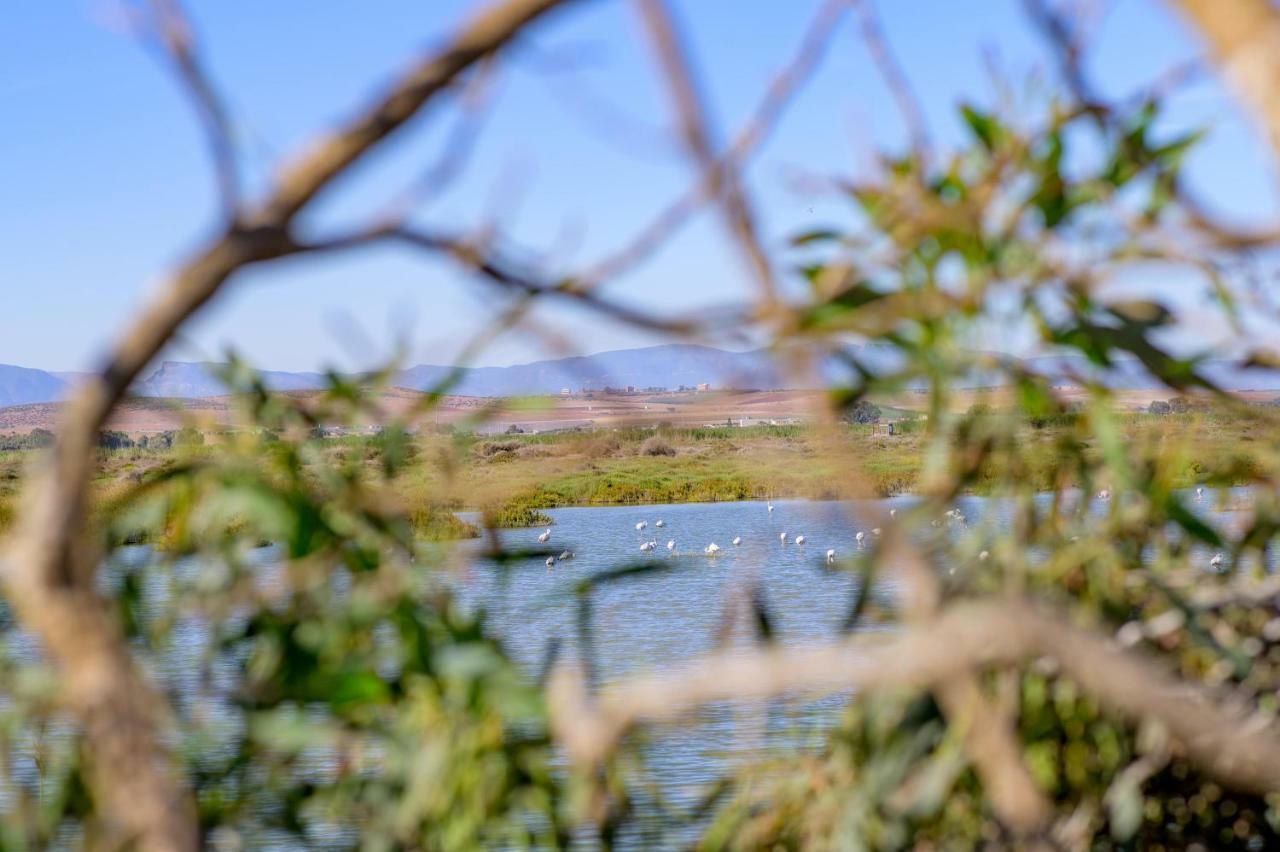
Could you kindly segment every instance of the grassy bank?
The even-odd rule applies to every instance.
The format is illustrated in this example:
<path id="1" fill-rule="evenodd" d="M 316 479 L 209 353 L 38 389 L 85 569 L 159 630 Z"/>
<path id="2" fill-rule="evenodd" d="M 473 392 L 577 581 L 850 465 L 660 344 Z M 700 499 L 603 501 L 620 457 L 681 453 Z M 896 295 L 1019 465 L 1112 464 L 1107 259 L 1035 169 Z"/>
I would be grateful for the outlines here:
<path id="1" fill-rule="evenodd" d="M 885 497 L 920 488 L 928 437 L 924 428 L 901 429 L 891 438 L 883 427 L 847 426 L 834 436 L 801 426 L 758 426 L 746 428 L 716 427 L 644 429 L 509 435 L 498 437 L 424 435 L 417 439 L 414 460 L 391 488 L 415 531 L 424 538 L 439 539 L 473 535 L 476 529 L 457 520 L 448 510 L 482 510 L 498 526 L 538 526 L 551 522 L 544 510 L 566 506 L 671 503 L 755 499 Z M 1249 481 L 1276 452 L 1277 437 L 1257 423 L 1211 414 L 1164 415 L 1126 414 L 1119 419 L 1126 446 L 1155 449 L 1183 488 L 1203 482 L 1224 486 Z M 1016 434 L 1024 467 L 1017 474 L 1045 490 L 1055 487 L 1048 473 L 1066 441 L 1088 453 L 1100 451 L 1091 438 L 1078 445 L 1064 424 L 1022 424 Z M 96 486 L 101 494 L 110 494 L 173 464 L 180 450 L 132 449 L 105 451 Z M 0 452 L 0 529 L 11 523 L 26 452 Z M 337 457 L 359 456 L 377 464 L 370 437 L 328 438 L 325 450 Z M 981 494 L 999 483 L 1001 472 L 990 468 L 975 478 L 973 491 Z M 184 452 L 217 453 L 216 446 L 207 445 Z"/>

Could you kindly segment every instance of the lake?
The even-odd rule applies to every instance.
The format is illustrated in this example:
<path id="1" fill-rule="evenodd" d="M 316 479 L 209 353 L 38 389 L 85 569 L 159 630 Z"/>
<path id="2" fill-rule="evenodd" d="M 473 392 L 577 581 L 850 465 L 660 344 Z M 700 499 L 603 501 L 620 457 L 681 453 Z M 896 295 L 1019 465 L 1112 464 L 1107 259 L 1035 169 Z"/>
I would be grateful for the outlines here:
<path id="1" fill-rule="evenodd" d="M 829 641 L 837 636 L 859 587 L 855 573 L 826 565 L 825 553 L 830 547 L 842 558 L 859 552 L 853 536 L 861 528 L 871 542 L 870 528 L 891 508 L 905 509 L 916 499 L 905 497 L 865 503 L 775 501 L 772 514 L 764 502 L 552 509 L 551 541 L 541 546 L 537 540 L 544 528 L 502 531 L 502 542 L 507 549 L 571 550 L 575 556 L 546 568 L 540 555 L 500 570 L 477 559 L 458 581 L 463 601 L 485 612 L 489 628 L 532 677 L 544 668 L 551 643 L 559 643 L 561 654 L 579 655 L 576 587 L 587 578 L 630 564 L 645 563 L 665 568 L 615 581 L 595 590 L 591 603 L 595 669 L 601 684 L 647 669 L 673 666 L 716 649 L 725 633 L 726 613 L 738 615 L 728 636 L 729 647 L 748 648 L 755 640 L 741 604 L 747 589 L 758 587 L 769 612 L 775 640 L 790 646 Z M 735 758 L 760 752 L 761 748 L 817 748 L 849 697 L 843 694 L 819 700 L 780 699 L 753 710 L 726 702 L 704 708 L 689 725 L 665 726 L 646 739 L 645 754 L 661 793 L 677 808 L 690 808 Z M 968 532 L 987 524 L 994 531 L 1008 526 L 1009 505 L 988 498 L 964 497 L 955 504 L 969 518 Z M 872 595 L 893 597 L 897 584 L 891 571 L 880 577 Z M 1201 514 L 1215 513 L 1217 495 L 1190 504 Z M 1243 488 L 1227 494 L 1229 504 L 1245 505 L 1249 492 Z M 805 545 L 779 543 L 782 533 L 806 536 Z M 1241 519 L 1239 511 L 1218 514 L 1226 524 Z M 723 549 L 715 558 L 702 551 L 712 541 Z M 641 543 L 657 541 L 655 553 L 641 553 Z M 1094 500 L 1093 512 L 1107 512 L 1107 504 Z M 677 542 L 674 555 L 667 552 L 668 539 Z"/>
<path id="2" fill-rule="evenodd" d="M 750 589 L 758 589 L 776 641 L 792 646 L 831 641 L 838 634 L 859 589 L 856 573 L 825 563 L 828 548 L 842 558 L 859 552 L 853 534 L 879 524 L 889 509 L 910 507 L 913 497 L 863 503 L 776 501 L 772 514 L 762 502 L 552 509 L 551 539 L 545 546 L 536 541 L 543 528 L 500 531 L 503 545 L 510 550 L 572 550 L 573 557 L 545 567 L 541 554 L 499 567 L 483 555 L 479 541 L 461 543 L 462 567 L 452 579 L 463 605 L 485 614 L 487 627 L 531 678 L 540 676 L 554 645 L 562 658 L 581 658 L 578 588 L 584 580 L 633 564 L 660 567 L 601 585 L 591 594 L 592 663 L 600 684 L 653 668 L 669 668 L 721 647 L 744 649 L 758 641 L 746 601 Z M 751 706 L 726 702 L 705 707 L 688 723 L 648 731 L 642 748 L 658 794 L 674 811 L 688 811 L 735 761 L 771 749 L 817 749 L 849 696 L 779 699 Z M 199 699 L 211 685 L 201 682 L 200 650 L 207 637 L 203 624 L 187 620 L 176 626 L 174 647 L 156 663 L 182 701 Z M 660 809 L 653 799 L 636 803 L 642 819 L 621 845 L 636 848 L 686 844 L 697 836 L 696 824 L 666 835 Z M 970 520 L 967 531 L 1007 527 L 1009 506 L 996 500 L 966 496 L 956 504 Z M 213 671 L 213 691 L 233 689 L 240 675 L 233 660 L 223 660 Z M 264 579 L 277 571 L 278 555 L 273 547 L 254 551 L 253 559 Z M 152 557 L 147 547 L 117 550 L 111 561 L 136 564 Z M 872 596 L 890 598 L 897 592 L 893 571 L 881 573 Z M 143 601 L 168 594 L 164 575 L 155 573 L 149 580 Z M 191 577 L 209 569 L 207 564 L 182 559 L 174 571 Z M 1206 492 L 1204 500 L 1190 503 L 1201 514 L 1215 513 L 1216 497 Z M 1248 505 L 1248 491 L 1240 488 L 1227 495 L 1229 504 Z M 34 648 L 19 635 L 10 646 L 21 655 L 34 654 Z M 318 842 L 350 842 L 350 827 Z M 1244 516 L 1238 511 L 1218 515 L 1228 525 Z M 723 550 L 712 558 L 702 551 L 712 541 Z M 200 708 L 205 715 L 221 716 L 216 704 Z M 656 552 L 641 553 L 641 543 L 656 541 Z M 23 765 L 17 772 L 36 773 L 35 764 Z M 791 543 L 802 533 L 805 545 Z"/>

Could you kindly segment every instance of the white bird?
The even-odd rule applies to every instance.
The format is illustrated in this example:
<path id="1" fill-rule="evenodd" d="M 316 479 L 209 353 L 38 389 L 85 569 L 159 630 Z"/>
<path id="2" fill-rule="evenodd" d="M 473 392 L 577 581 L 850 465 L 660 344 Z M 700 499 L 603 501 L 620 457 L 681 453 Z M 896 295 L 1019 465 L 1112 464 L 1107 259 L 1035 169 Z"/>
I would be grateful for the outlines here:
<path id="1" fill-rule="evenodd" d="M 988 550 L 983 550 L 979 553 L 978 557 L 980 561 L 984 561 L 988 558 L 989 554 Z"/>
<path id="2" fill-rule="evenodd" d="M 1203 488 L 1198 486 L 1197 486 L 1195 490 L 1196 499 L 1198 500 L 1202 498 L 1203 494 Z"/>
<path id="3" fill-rule="evenodd" d="M 732 543 L 733 545 L 737 546 L 741 544 L 742 540 L 740 536 L 733 538 Z"/>
<path id="4" fill-rule="evenodd" d="M 767 504 L 767 508 L 768 512 L 772 513 L 774 511 L 774 507 L 770 500 Z"/>
<path id="5" fill-rule="evenodd" d="M 890 518 L 896 516 L 896 509 L 892 507 L 889 511 Z"/>
<path id="6" fill-rule="evenodd" d="M 541 534 L 536 538 L 539 543 L 545 543 L 550 540 L 551 535 L 551 531 L 548 527 L 545 532 Z"/>
<path id="7" fill-rule="evenodd" d="M 805 537 L 803 534 L 798 536 L 794 540 L 795 544 L 799 545 L 803 545 L 805 542 Z"/>
<path id="8" fill-rule="evenodd" d="M 549 556 L 545 561 L 545 565 L 549 568 L 553 566 L 555 562 L 555 557 Z"/>
<path id="9" fill-rule="evenodd" d="M 704 552 L 709 555 L 713 555 L 720 552 L 721 548 L 713 542 L 706 547 Z"/>
<path id="10" fill-rule="evenodd" d="M 669 552 L 674 552 L 676 545 L 675 540 L 669 540 L 666 546 Z"/>
<path id="11" fill-rule="evenodd" d="M 635 529 L 638 531 L 645 529 L 647 527 L 647 523 L 644 521 L 640 521 L 635 524 Z"/>
<path id="12" fill-rule="evenodd" d="M 1215 568 L 1219 567 L 1222 563 L 1224 558 L 1221 553 L 1216 553 L 1211 559 L 1209 563 L 1211 567 Z"/>
<path id="13" fill-rule="evenodd" d="M 834 549 L 829 549 L 826 553 L 826 560 L 828 564 L 835 562 L 835 555 L 836 553 Z"/>
<path id="14" fill-rule="evenodd" d="M 572 551 L 565 550 L 567 551 L 562 552 L 558 558 L 562 561 L 572 559 L 574 555 Z"/>
<path id="15" fill-rule="evenodd" d="M 878 537 L 881 533 L 881 529 L 878 527 L 871 529 L 872 534 Z"/>
<path id="16" fill-rule="evenodd" d="M 863 531 L 858 531 L 855 536 L 855 541 L 861 546 L 864 541 L 865 535 Z"/>
<path id="17" fill-rule="evenodd" d="M 787 534 L 785 531 L 779 534 L 780 542 L 785 545 L 787 541 Z"/>
<path id="18" fill-rule="evenodd" d="M 658 528 L 661 528 L 665 526 L 665 521 L 660 519 L 655 522 L 655 526 Z"/>
<path id="19" fill-rule="evenodd" d="M 1098 494 L 1098 498 L 1101 500 L 1109 500 L 1111 496 L 1111 493 L 1109 489 L 1102 489 Z"/>
<path id="20" fill-rule="evenodd" d="M 640 552 L 647 552 L 651 551 L 654 547 L 653 542 L 645 542 L 640 545 Z"/>

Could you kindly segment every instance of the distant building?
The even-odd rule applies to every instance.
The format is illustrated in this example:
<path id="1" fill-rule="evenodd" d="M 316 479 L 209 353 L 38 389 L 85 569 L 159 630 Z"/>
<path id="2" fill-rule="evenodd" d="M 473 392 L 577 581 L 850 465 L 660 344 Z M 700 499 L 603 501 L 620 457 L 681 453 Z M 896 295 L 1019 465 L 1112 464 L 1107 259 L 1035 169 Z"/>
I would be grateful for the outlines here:
<path id="1" fill-rule="evenodd" d="M 696 390 L 700 392 L 709 391 L 711 388 L 709 383 L 703 383 L 696 384 Z"/>
<path id="2" fill-rule="evenodd" d="M 560 395 L 563 397 L 567 397 L 571 395 L 571 390 L 567 387 L 563 387 L 560 391 Z"/>

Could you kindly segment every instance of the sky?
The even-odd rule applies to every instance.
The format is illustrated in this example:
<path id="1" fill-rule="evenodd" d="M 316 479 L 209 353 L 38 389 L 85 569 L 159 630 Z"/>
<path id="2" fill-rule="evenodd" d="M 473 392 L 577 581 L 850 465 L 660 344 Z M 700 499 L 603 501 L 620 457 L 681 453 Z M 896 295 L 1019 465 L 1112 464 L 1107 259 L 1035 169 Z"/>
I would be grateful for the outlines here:
<path id="1" fill-rule="evenodd" d="M 0 19 L 0 288 L 0 362 L 63 371 L 92 369 L 114 335 L 163 280 L 163 274 L 212 231 L 219 209 L 205 144 L 190 106 L 161 60 L 122 25 L 118 6 L 108 0 L 18 1 Z M 689 164 L 669 143 L 670 113 L 631 4 L 614 0 L 583 0 L 537 26 L 490 79 L 479 133 L 458 179 L 417 211 L 415 220 L 452 231 L 494 225 L 515 244 L 565 270 L 588 265 L 620 246 L 693 181 Z M 187 0 L 206 63 L 232 114 L 252 193 L 265 189 L 276 164 L 355 111 L 480 4 L 455 0 L 258 0 Z M 446 264 L 387 247 L 334 258 L 293 260 L 237 277 L 165 354 L 183 360 L 217 359 L 233 349 L 265 369 L 365 368 L 398 354 L 407 363 L 448 363 L 494 313 L 496 293 Z M 803 229 L 851 220 L 847 203 L 818 187 L 822 180 L 868 170 L 878 149 L 904 143 L 899 115 L 850 19 L 845 20 L 822 65 L 750 167 L 749 186 L 771 248 Z M 884 30 L 921 100 L 932 135 L 944 145 L 960 139 L 957 103 L 993 101 L 991 62 L 1014 82 L 1051 74 L 1051 63 L 1016 0 L 880 0 Z M 811 0 L 686 0 L 674 4 L 686 29 L 721 140 L 730 137 L 752 112 L 764 88 L 794 52 L 818 4 Z M 1186 171 L 1193 185 L 1224 215 L 1246 222 L 1266 221 L 1277 214 L 1275 167 L 1260 137 L 1216 81 L 1208 78 L 1176 97 L 1168 124 L 1210 131 Z M 751 297 L 754 285 L 714 217 L 703 212 L 645 266 L 610 284 L 609 295 L 672 316 L 692 316 Z M 1099 0 L 1105 12 L 1091 44 L 1089 72 L 1107 94 L 1128 93 L 1199 50 L 1185 26 L 1155 0 Z M 307 227 L 358 225 L 384 209 L 435 163 L 460 119 L 456 103 L 429 110 L 324 198 Z M 534 320 L 563 346 L 585 353 L 663 341 L 569 307 L 543 307 Z M 506 364 L 561 353 L 541 336 L 510 335 L 484 349 L 475 363 Z M 1138 284 L 1156 290 L 1177 285 L 1153 275 Z"/>

